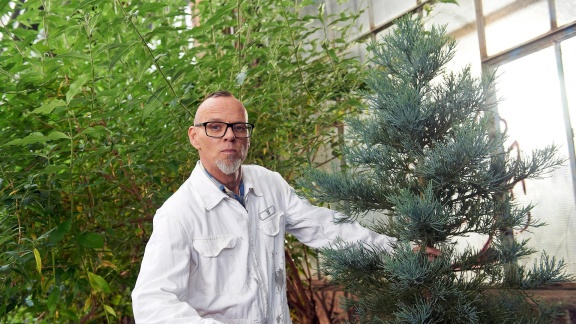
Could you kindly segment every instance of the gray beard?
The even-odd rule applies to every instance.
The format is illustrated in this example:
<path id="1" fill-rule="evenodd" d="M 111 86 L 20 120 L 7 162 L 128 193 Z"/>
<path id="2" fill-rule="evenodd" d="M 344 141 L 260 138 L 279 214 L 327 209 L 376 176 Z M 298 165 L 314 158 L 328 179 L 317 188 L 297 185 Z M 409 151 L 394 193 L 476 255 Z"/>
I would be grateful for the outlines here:
<path id="1" fill-rule="evenodd" d="M 233 158 L 235 157 L 231 157 L 228 159 L 222 160 L 218 160 L 217 159 L 216 164 L 220 171 L 227 175 L 230 175 L 235 173 L 239 170 L 242 163 L 245 160 L 246 156 L 246 148 L 242 147 L 241 150 L 241 158 L 237 159 Z"/>
<path id="2" fill-rule="evenodd" d="M 216 161 L 216 164 L 220 171 L 227 175 L 230 175 L 236 173 L 239 169 L 242 163 L 241 159 L 236 159 L 232 161 L 226 161 L 220 160 Z"/>

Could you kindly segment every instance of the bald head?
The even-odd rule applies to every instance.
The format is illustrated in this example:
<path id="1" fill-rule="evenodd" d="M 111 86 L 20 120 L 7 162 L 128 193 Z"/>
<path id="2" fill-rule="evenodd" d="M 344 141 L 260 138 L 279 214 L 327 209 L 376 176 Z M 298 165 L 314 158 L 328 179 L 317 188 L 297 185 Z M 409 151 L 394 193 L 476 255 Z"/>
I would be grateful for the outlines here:
<path id="1" fill-rule="evenodd" d="M 221 103 L 225 102 L 229 104 L 228 108 L 232 110 L 241 108 L 244 112 L 245 118 L 245 122 L 248 122 L 248 115 L 244 105 L 229 92 L 224 90 L 214 92 L 206 96 L 204 100 L 197 109 L 194 120 L 194 125 L 205 122 L 204 118 L 207 112 L 212 110 L 216 106 L 221 106 Z M 225 107 L 218 107 L 221 108 L 217 110 L 223 110 L 224 113 L 227 108 Z M 223 99 L 225 100 L 219 100 L 219 98 Z"/>

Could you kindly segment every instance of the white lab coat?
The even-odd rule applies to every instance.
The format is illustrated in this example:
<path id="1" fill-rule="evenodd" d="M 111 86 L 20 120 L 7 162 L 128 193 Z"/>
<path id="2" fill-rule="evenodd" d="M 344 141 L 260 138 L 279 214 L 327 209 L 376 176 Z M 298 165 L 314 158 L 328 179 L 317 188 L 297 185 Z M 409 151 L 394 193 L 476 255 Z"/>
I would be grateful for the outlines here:
<path id="1" fill-rule="evenodd" d="M 315 248 L 327 247 L 339 237 L 349 242 L 363 242 L 380 245 L 388 250 L 391 238 L 377 234 L 354 223 L 335 224 L 333 220 L 340 214 L 329 209 L 310 205 L 307 201 L 298 197 L 278 173 L 253 165 L 242 165 L 246 209 L 237 201 L 219 190 L 202 169 L 201 165 L 197 165 L 188 180 L 172 195 L 156 213 L 153 223 L 153 232 L 146 248 L 138 279 L 132 294 L 134 317 L 137 323 L 291 323 L 286 297 L 284 239 L 285 232 L 291 233 L 302 243 Z"/>

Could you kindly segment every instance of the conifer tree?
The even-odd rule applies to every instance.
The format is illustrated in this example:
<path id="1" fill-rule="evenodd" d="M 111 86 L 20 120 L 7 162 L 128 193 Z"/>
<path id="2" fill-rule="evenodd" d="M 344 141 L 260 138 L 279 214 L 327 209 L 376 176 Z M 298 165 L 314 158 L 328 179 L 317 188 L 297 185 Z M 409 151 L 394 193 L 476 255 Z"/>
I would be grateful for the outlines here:
<path id="1" fill-rule="evenodd" d="M 379 42 L 370 45 L 373 67 L 366 81 L 371 91 L 364 93 L 368 109 L 365 115 L 350 119 L 345 156 L 348 167 L 342 172 L 309 171 L 299 183 L 312 198 L 340 209 L 349 216 L 341 221 L 363 218 L 369 213 L 378 215 L 365 224 L 377 232 L 397 238 L 392 255 L 377 247 L 340 243 L 323 252 L 326 259 L 324 269 L 331 279 L 355 297 L 346 301 L 347 306 L 354 308 L 357 322 L 366 323 L 522 323 L 549 322 L 556 309 L 538 302 L 531 292 L 534 287 L 572 280 L 564 271 L 564 262 L 543 253 L 536 265 L 522 266 L 518 260 L 537 251 L 513 237 L 514 230 L 545 225 L 529 217 L 532 206 L 519 206 L 510 194 L 511 188 L 522 180 L 543 177 L 561 163 L 556 147 L 551 146 L 519 156 L 506 150 L 503 144 L 507 136 L 495 127 L 493 89 L 495 82 L 494 74 L 474 78 L 469 67 L 457 73 L 447 71 L 446 64 L 453 58 L 456 42 L 445 35 L 445 28 L 435 27 L 425 31 L 421 17 L 405 17 L 398 20 L 394 31 Z M 471 233 L 479 233 L 486 237 L 486 245 L 455 248 L 457 242 Z M 432 259 L 424 253 L 425 247 L 435 247 L 442 251 L 440 256 Z"/>

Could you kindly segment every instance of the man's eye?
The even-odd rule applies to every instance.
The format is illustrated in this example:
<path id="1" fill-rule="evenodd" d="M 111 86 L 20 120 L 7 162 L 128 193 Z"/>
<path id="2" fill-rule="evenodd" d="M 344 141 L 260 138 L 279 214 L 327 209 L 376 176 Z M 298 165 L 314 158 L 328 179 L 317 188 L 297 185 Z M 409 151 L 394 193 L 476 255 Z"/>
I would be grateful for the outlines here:
<path id="1" fill-rule="evenodd" d="M 234 125 L 234 131 L 245 132 L 246 130 L 246 126 L 244 125 Z"/>
<path id="2" fill-rule="evenodd" d="M 211 124 L 210 123 L 209 128 L 216 131 L 221 129 L 222 127 L 221 125 L 217 124 Z"/>

